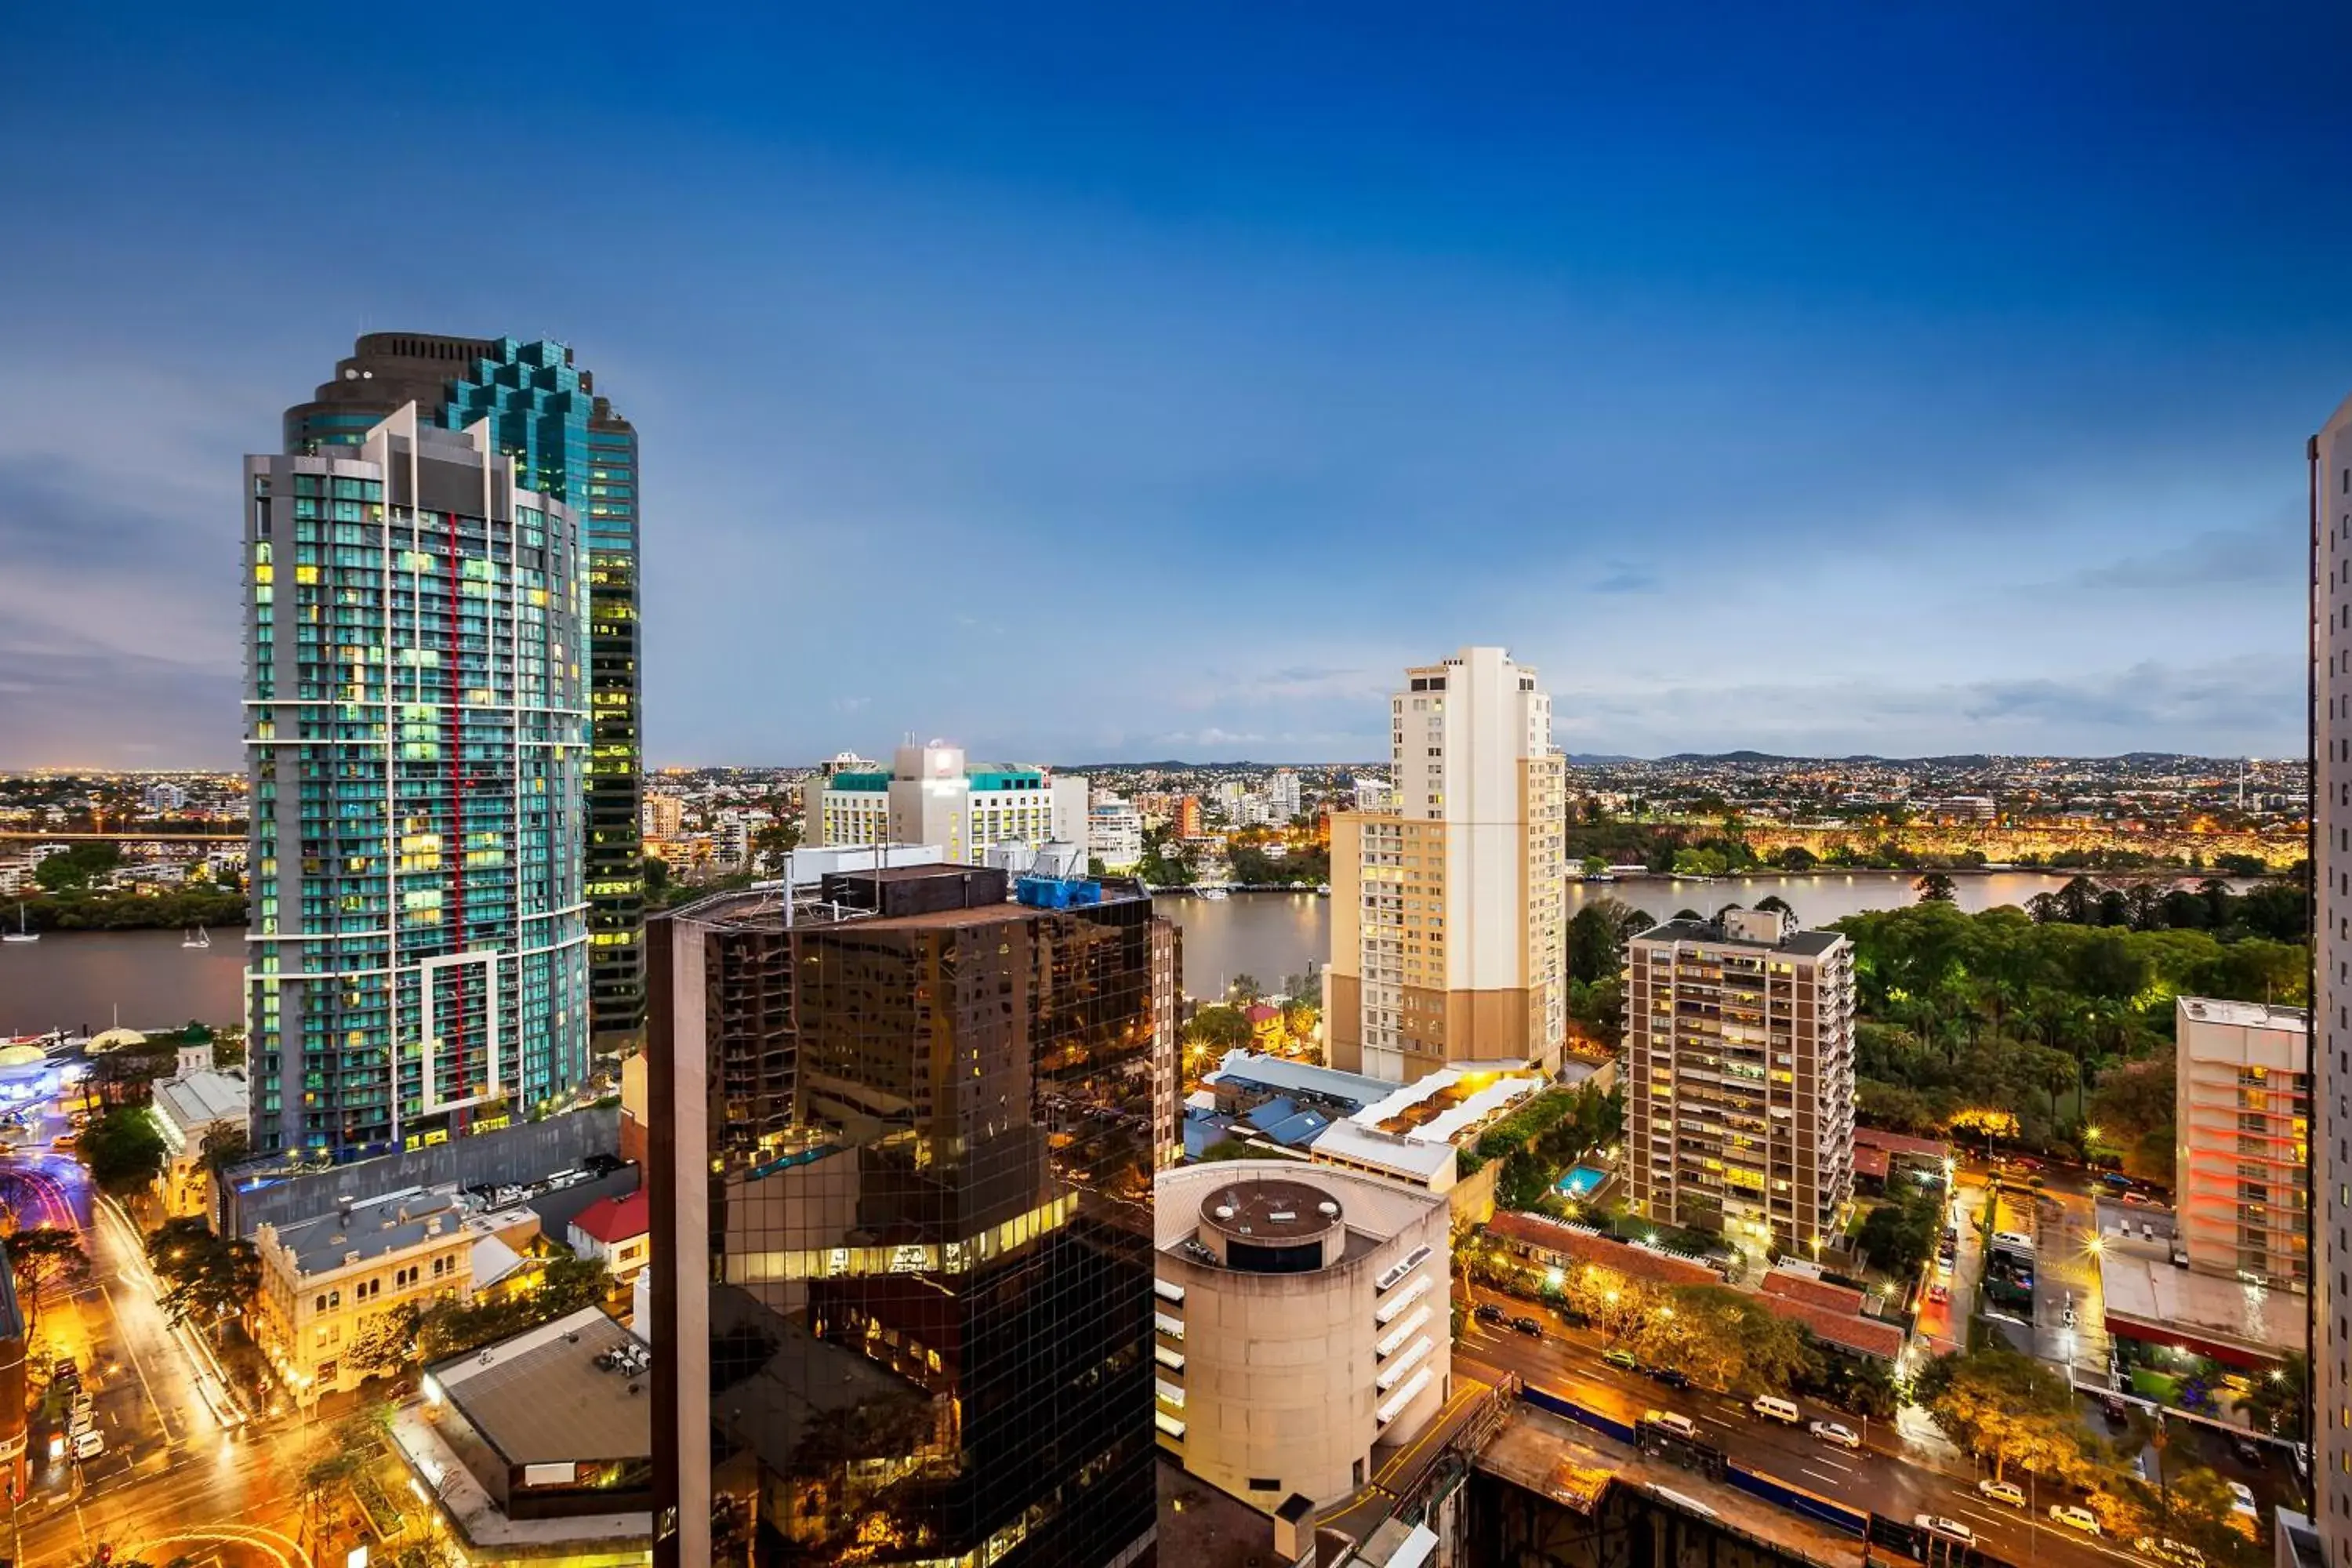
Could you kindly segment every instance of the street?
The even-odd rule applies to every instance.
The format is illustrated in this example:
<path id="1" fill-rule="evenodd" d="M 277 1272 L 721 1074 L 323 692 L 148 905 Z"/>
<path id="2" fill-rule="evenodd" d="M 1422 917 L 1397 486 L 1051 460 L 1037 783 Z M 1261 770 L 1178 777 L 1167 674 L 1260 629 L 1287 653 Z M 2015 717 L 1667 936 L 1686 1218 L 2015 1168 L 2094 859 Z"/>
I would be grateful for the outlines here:
<path id="1" fill-rule="evenodd" d="M 1680 1391 L 1600 1361 L 1605 1342 L 1597 1333 L 1564 1328 L 1550 1313 L 1535 1310 L 1545 1328 L 1541 1340 L 1468 1317 L 1459 1349 L 1467 1357 L 1630 1423 L 1652 1408 L 1685 1414 L 1699 1424 L 1706 1440 L 1738 1463 L 1842 1502 L 1907 1522 L 1922 1511 L 1956 1519 L 1975 1531 L 1987 1550 L 2013 1563 L 2094 1565 L 2111 1560 L 2137 1563 L 2140 1560 L 2109 1543 L 2048 1523 L 2041 1511 L 2052 1501 L 2080 1500 L 2035 1492 L 2023 1513 L 1990 1501 L 1977 1492 L 1974 1474 L 1929 1432 L 1906 1430 L 1897 1422 L 1871 1422 L 1811 1401 L 1795 1401 L 1806 1418 L 1837 1421 L 1864 1435 L 1865 1447 L 1853 1452 L 1811 1437 L 1803 1430 L 1762 1418 L 1731 1397 L 1695 1388 Z M 1491 1300 L 1512 1315 L 1531 1311 L 1528 1302 L 1476 1286 L 1475 1300 Z"/>

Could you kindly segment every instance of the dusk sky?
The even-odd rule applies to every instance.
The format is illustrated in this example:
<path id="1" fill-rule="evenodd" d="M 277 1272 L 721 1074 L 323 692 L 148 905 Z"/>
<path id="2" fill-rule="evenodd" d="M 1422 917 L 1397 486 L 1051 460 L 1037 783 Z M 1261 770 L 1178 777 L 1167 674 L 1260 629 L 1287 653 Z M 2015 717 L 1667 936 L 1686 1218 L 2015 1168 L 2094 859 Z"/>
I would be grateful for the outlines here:
<path id="1" fill-rule="evenodd" d="M 0 764 L 234 765 L 239 755 L 238 464 L 371 329 L 563 338 L 642 435 L 648 761 L 780 764 L 939 734 L 1004 760 L 1345 759 L 1385 755 L 1385 697 L 1402 666 L 1488 641 L 1540 668 L 1570 752 L 2303 752 L 2306 437 L 2352 390 L 2350 6 L 1840 5 L 1680 8 L 1647 26 L 1621 7 L 1243 6 L 835 6 L 763 21 L 675 6 L 401 10 L 33 6 L 11 16 L 0 90 Z"/>

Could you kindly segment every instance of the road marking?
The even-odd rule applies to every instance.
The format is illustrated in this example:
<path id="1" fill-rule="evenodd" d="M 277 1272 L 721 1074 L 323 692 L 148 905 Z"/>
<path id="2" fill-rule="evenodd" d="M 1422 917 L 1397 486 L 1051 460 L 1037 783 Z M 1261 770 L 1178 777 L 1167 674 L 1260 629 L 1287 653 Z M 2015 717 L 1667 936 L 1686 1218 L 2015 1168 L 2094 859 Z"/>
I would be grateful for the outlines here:
<path id="1" fill-rule="evenodd" d="M 1830 1485 L 1835 1486 L 1843 1484 L 1838 1479 L 1828 1476 L 1806 1467 L 1801 1467 L 1801 1472 L 1816 1478 Z"/>
<path id="2" fill-rule="evenodd" d="M 1829 1465 L 1837 1469 L 1851 1474 L 1853 1468 L 1822 1455 L 1815 1455 L 1820 1462 Z"/>
<path id="3" fill-rule="evenodd" d="M 1732 1428 L 1733 1423 L 1722 1417 L 1702 1411 L 1699 1415 L 1699 1418 L 1727 1428 Z"/>

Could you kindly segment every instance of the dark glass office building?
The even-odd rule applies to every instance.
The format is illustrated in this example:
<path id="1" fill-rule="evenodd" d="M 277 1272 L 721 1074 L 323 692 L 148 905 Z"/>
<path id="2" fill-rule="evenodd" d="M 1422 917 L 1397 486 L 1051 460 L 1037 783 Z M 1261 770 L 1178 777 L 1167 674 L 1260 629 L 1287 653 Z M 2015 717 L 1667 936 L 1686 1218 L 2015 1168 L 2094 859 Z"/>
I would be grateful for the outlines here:
<path id="1" fill-rule="evenodd" d="M 1176 1144 L 1176 934 L 1135 886 L 1024 878 L 1012 902 L 1001 871 L 933 865 L 827 878 L 814 895 L 725 893 L 654 921 L 649 945 L 657 1563 L 986 1563 L 1015 1568 L 1097 1568 L 1144 1561 L 1155 1542 L 1151 1180 Z"/>
<path id="2" fill-rule="evenodd" d="M 318 455 L 357 445 L 377 420 L 414 401 L 423 421 L 457 431 L 488 420 L 493 451 L 511 461 L 521 486 L 571 509 L 585 528 L 588 619 L 585 662 L 591 708 L 583 889 L 590 930 L 591 1028 L 598 1048 L 625 1051 L 641 1042 L 644 1019 L 641 689 L 637 631 L 637 437 L 562 343 L 388 332 L 364 335 L 310 401 L 286 410 L 283 448 L 289 454 Z"/>

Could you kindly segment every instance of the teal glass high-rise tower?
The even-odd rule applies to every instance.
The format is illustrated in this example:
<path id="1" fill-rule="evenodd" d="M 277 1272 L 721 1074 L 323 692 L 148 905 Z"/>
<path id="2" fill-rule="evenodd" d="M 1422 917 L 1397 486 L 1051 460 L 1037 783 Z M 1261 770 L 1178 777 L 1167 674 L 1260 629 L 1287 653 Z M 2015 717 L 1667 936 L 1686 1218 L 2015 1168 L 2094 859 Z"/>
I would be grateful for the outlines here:
<path id="1" fill-rule="evenodd" d="M 284 435 L 288 453 L 317 453 L 356 444 L 374 422 L 412 401 L 427 422 L 460 431 L 486 420 L 491 450 L 513 462 L 518 483 L 572 510 L 583 529 L 588 616 L 584 643 L 590 719 L 583 889 L 590 931 L 591 1026 L 598 1049 L 625 1052 L 640 1043 L 644 1020 L 641 692 L 637 624 L 638 448 L 635 428 L 617 414 L 562 342 L 378 332 L 362 337 L 310 401 L 287 410 Z"/>

